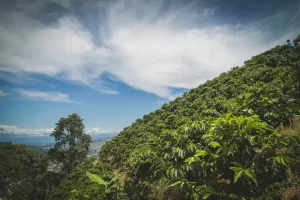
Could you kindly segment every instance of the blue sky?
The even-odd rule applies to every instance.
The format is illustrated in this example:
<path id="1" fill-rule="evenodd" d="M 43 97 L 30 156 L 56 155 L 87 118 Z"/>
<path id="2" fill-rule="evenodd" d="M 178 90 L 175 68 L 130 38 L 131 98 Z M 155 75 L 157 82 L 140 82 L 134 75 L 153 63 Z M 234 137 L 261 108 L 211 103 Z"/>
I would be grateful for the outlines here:
<path id="1" fill-rule="evenodd" d="M 300 33 L 300 2 L 295 0 L 282 1 L 268 0 L 264 1 L 234 0 L 230 1 L 218 0 L 201 0 L 197 1 L 177 0 L 124 0 L 112 1 L 90 0 L 83 1 L 75 0 L 1 0 L 0 8 L 0 134 L 23 134 L 27 135 L 49 133 L 60 118 L 72 113 L 78 113 L 84 120 L 88 133 L 103 133 L 119 131 L 144 115 L 158 108 L 163 104 L 206 81 L 213 78 L 257 54 L 277 45 L 284 44 L 287 39 L 292 39 Z"/>

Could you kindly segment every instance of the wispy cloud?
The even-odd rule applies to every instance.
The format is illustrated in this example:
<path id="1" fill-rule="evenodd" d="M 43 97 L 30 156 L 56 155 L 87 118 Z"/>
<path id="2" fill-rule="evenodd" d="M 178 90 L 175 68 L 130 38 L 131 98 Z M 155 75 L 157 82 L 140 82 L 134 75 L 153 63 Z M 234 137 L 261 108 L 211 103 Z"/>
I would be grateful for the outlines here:
<path id="1" fill-rule="evenodd" d="M 19 135 L 29 135 L 27 136 L 34 135 L 48 135 L 54 131 L 54 128 L 50 128 L 34 129 L 28 129 L 20 128 L 16 126 L 2 125 L 0 125 L 0 134 Z M 87 134 L 93 135 L 94 134 L 116 133 L 120 132 L 118 131 L 120 130 L 107 129 L 96 127 L 94 128 L 88 128 L 85 130 Z"/>
<path id="2" fill-rule="evenodd" d="M 44 101 L 58 102 L 69 103 L 79 103 L 71 100 L 70 101 L 68 94 L 65 94 L 57 92 L 45 92 L 33 90 L 29 90 L 19 89 L 16 91 L 24 98 L 29 100 Z"/>
<path id="3" fill-rule="evenodd" d="M 218 11 L 215 7 L 206 7 L 200 8 L 188 3 L 183 6 L 170 8 L 164 11 L 165 1 L 139 1 L 133 0 L 125 1 L 121 0 L 114 3 L 101 4 L 97 15 L 105 17 L 95 17 L 95 25 L 100 23 L 100 30 L 90 31 L 83 20 L 68 14 L 68 16 L 59 16 L 58 20 L 48 24 L 37 20 L 21 12 L 11 12 L 0 19 L 0 71 L 11 73 L 39 73 L 73 82 L 84 84 L 98 91 L 109 94 L 115 94 L 119 92 L 98 80 L 103 73 L 108 73 L 117 80 L 125 83 L 131 87 L 151 93 L 166 99 L 173 99 L 176 95 L 173 88 L 181 88 L 190 89 L 237 65 L 242 65 L 245 60 L 275 45 L 283 44 L 285 40 L 299 34 L 300 9 L 299 4 L 295 5 L 298 9 L 280 11 L 262 21 L 255 21 L 246 24 L 216 23 L 214 16 Z M 66 96 L 57 94 L 51 94 L 66 102 L 70 102 Z M 62 6 L 68 8 L 72 7 L 71 1 L 66 0 Z M 281 29 L 282 25 L 287 26 L 286 31 L 277 32 Z"/>
<path id="4" fill-rule="evenodd" d="M 0 90 L 0 97 L 2 97 L 10 95 L 10 93 L 8 93 L 2 90 Z"/>

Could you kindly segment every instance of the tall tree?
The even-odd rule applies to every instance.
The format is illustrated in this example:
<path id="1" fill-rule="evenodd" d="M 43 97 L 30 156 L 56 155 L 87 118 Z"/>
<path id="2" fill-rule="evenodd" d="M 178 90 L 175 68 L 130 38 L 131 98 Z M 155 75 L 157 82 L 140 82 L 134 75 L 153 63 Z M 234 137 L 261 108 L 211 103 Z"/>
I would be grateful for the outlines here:
<path id="1" fill-rule="evenodd" d="M 70 173 L 74 167 L 75 167 L 85 159 L 88 153 L 90 146 L 91 141 L 91 137 L 85 133 L 85 127 L 83 123 L 83 119 L 75 113 L 74 113 L 65 118 L 61 118 L 58 122 L 51 136 L 55 137 L 56 144 L 49 152 L 49 157 L 53 160 L 58 162 L 60 167 L 61 172 L 64 174 Z"/>

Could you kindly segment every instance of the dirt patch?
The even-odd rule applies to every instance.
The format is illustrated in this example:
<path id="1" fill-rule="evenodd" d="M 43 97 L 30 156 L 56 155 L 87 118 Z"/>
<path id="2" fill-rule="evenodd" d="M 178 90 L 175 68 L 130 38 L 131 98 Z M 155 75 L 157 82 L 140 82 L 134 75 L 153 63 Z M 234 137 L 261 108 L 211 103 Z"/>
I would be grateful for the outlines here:
<path id="1" fill-rule="evenodd" d="M 292 128 L 295 132 L 296 134 L 300 136 L 300 116 L 295 116 L 292 123 Z"/>
<path id="2" fill-rule="evenodd" d="M 294 187 L 286 188 L 281 190 L 282 196 L 282 200 L 298 200 L 300 197 L 300 188 L 296 186 L 292 186 Z"/>
<path id="3" fill-rule="evenodd" d="M 123 183 L 125 182 L 127 178 L 127 174 L 125 173 L 124 172 L 120 178 L 120 182 Z"/>
<path id="4" fill-rule="evenodd" d="M 296 116 L 298 115 L 294 116 L 292 120 L 291 119 L 291 124 L 287 126 L 281 125 L 280 126 L 277 130 L 280 134 L 285 135 L 296 134 L 300 136 L 300 116 Z"/>
<path id="5" fill-rule="evenodd" d="M 92 163 L 94 166 L 100 163 L 100 161 L 98 157 L 97 159 L 95 159 Z"/>
<path id="6" fill-rule="evenodd" d="M 115 159 L 114 160 L 114 156 L 111 156 L 106 159 L 108 163 L 109 162 L 111 165 L 113 163 Z"/>

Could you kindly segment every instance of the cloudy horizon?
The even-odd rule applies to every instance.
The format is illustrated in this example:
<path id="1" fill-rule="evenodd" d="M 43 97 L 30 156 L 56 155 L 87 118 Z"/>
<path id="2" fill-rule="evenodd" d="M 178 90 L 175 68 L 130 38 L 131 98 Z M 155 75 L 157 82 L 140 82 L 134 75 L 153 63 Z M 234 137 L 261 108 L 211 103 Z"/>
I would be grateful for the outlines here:
<path id="1" fill-rule="evenodd" d="M 54 128 L 33 129 L 28 129 L 20 128 L 16 126 L 2 125 L 0 125 L 0 135 L 16 135 L 21 136 L 19 135 L 26 136 L 49 136 L 54 130 Z M 97 127 L 93 127 L 95 128 L 85 128 L 85 133 L 90 135 L 97 134 L 105 134 L 118 133 L 121 131 L 119 130 L 105 129 Z"/>

